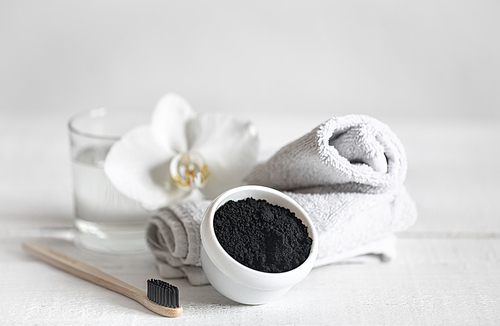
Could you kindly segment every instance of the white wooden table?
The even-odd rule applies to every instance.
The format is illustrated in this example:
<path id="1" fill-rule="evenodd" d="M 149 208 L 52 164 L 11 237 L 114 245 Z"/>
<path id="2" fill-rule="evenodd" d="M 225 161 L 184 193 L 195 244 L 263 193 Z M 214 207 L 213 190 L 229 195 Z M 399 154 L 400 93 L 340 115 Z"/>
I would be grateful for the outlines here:
<path id="1" fill-rule="evenodd" d="M 221 325 L 246 324 L 253 325 L 282 324 L 382 324 L 499 325 L 500 318 L 500 123 L 492 121 L 465 121 L 385 120 L 400 137 L 407 149 L 410 167 L 406 184 L 420 211 L 417 223 L 409 230 L 399 234 L 398 259 L 390 264 L 370 265 L 332 265 L 315 269 L 286 295 L 276 302 L 260 306 L 245 306 L 231 302 L 209 286 L 193 287 L 184 280 L 172 280 L 180 289 L 184 314 L 180 318 L 166 320 L 127 298 L 77 278 L 30 257 L 21 250 L 21 241 L 35 239 L 97 267 L 137 287 L 145 289 L 146 279 L 158 276 L 151 253 L 134 256 L 106 256 L 83 251 L 68 241 L 72 220 L 69 156 L 65 125 L 66 116 L 47 115 L 29 116 L 11 113 L 0 118 L 0 325 L 34 324 L 51 325 L 153 325 L 166 324 Z M 258 116 L 253 119 L 258 125 L 264 146 L 283 145 L 313 128 L 329 116 Z"/>

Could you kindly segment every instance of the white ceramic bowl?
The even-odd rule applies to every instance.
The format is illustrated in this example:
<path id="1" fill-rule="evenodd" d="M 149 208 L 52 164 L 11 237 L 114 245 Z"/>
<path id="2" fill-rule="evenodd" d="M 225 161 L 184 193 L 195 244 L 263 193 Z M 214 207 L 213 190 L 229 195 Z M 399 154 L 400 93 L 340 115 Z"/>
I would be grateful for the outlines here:
<path id="1" fill-rule="evenodd" d="M 316 231 L 308 215 L 299 204 L 289 197 L 278 191 L 270 188 L 259 186 L 243 186 L 228 190 L 216 198 L 206 210 L 200 227 L 202 244 L 201 259 L 203 269 L 212 286 L 225 296 L 237 302 L 245 304 L 263 304 L 277 299 L 287 292 L 291 287 L 306 277 L 311 270 L 317 257 L 318 247 L 318 239 Z M 280 273 L 268 273 L 255 270 L 245 266 L 233 259 L 223 248 L 217 240 L 213 226 L 214 215 L 218 208 L 230 200 L 238 201 L 249 197 L 256 199 L 265 199 L 270 203 L 290 209 L 308 228 L 309 235 L 312 239 L 312 244 L 310 254 L 304 263 L 292 270 Z"/>

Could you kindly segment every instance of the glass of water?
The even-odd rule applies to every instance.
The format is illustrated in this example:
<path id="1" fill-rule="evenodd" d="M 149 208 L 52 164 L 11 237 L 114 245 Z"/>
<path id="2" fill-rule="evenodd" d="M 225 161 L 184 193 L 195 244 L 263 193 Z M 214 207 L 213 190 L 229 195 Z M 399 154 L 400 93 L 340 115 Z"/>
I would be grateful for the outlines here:
<path id="1" fill-rule="evenodd" d="M 145 235 L 145 228 L 149 214 L 135 201 L 126 197 L 117 191 L 104 174 L 103 167 L 105 158 L 112 145 L 125 133 L 142 123 L 149 123 L 150 113 L 119 111 L 115 112 L 102 108 L 82 112 L 72 116 L 68 123 L 71 151 L 75 224 L 76 229 L 75 244 L 90 250 L 105 253 L 133 253 L 147 250 Z"/>

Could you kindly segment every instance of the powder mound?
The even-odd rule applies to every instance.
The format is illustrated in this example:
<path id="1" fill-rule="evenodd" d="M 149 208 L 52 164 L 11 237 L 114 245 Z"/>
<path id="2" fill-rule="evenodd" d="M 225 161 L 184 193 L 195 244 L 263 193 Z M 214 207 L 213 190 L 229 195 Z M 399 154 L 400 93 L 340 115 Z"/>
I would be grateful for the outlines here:
<path id="1" fill-rule="evenodd" d="M 237 261 L 248 267 L 262 272 L 277 273 L 289 271 L 301 265 L 307 258 L 310 252 L 312 240 L 308 235 L 307 227 L 289 209 L 276 205 L 271 204 L 265 200 L 250 198 L 237 201 L 229 201 L 217 209 L 214 218 L 214 228 L 217 239 L 226 252 Z"/>

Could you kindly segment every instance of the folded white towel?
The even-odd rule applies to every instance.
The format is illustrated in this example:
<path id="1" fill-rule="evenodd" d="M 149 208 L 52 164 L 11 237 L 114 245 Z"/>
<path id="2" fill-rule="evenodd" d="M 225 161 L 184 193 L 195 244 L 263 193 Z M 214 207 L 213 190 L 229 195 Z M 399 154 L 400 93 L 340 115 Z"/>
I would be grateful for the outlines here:
<path id="1" fill-rule="evenodd" d="M 403 185 L 407 168 L 406 156 L 403 146 L 394 133 L 384 124 L 368 116 L 351 115 L 338 118 L 332 118 L 298 140 L 284 147 L 264 163 L 259 164 L 246 178 L 247 183 L 269 186 L 281 190 L 294 199 L 308 212 L 318 232 L 319 240 L 319 251 L 316 266 L 339 262 L 357 261 L 362 262 L 392 260 L 396 254 L 394 233 L 409 228 L 417 217 L 416 207 Z M 199 200 L 181 202 L 162 209 L 152 218 L 147 230 L 148 244 L 157 260 L 161 276 L 166 278 L 187 277 L 192 285 L 208 284 L 200 265 L 200 253 L 201 243 L 199 228 L 203 214 L 211 201 Z"/>
<path id="2" fill-rule="evenodd" d="M 385 192 L 402 184 L 405 180 L 407 169 L 407 160 L 404 148 L 400 141 L 387 125 L 373 118 L 362 115 L 349 115 L 333 118 L 320 125 L 304 136 L 285 146 L 267 161 L 256 166 L 253 170 L 244 180 L 249 183 L 263 185 L 282 190 L 292 190 L 325 186 L 330 187 L 330 191 L 339 191 L 373 193 L 380 193 Z"/>

